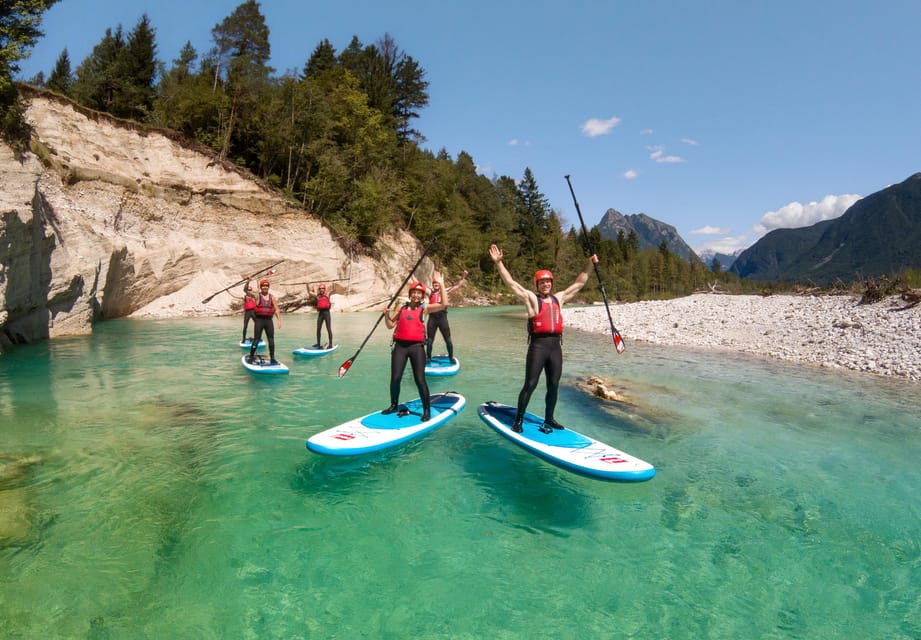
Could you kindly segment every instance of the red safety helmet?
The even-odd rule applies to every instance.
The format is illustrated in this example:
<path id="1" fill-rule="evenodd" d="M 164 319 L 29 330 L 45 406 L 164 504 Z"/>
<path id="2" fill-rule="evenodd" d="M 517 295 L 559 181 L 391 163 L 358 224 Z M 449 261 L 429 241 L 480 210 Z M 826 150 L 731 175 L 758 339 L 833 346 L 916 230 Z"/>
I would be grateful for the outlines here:
<path id="1" fill-rule="evenodd" d="M 259 281 L 259 286 L 261 287 L 264 285 L 269 285 L 270 283 L 270 281 L 269 280 L 264 278 Z"/>
<path id="2" fill-rule="evenodd" d="M 541 279 L 548 279 L 553 281 L 554 277 L 551 271 L 544 269 L 535 272 L 534 277 L 535 286 Z"/>
<path id="3" fill-rule="evenodd" d="M 414 290 L 420 290 L 424 295 L 426 292 L 426 288 L 423 283 L 418 281 L 413 281 L 409 286 L 409 292 L 412 292 Z"/>
<path id="4" fill-rule="evenodd" d="M 326 289 L 326 285 L 324 283 L 320 283 L 318 286 L 319 291 L 320 290 L 324 290 Z"/>

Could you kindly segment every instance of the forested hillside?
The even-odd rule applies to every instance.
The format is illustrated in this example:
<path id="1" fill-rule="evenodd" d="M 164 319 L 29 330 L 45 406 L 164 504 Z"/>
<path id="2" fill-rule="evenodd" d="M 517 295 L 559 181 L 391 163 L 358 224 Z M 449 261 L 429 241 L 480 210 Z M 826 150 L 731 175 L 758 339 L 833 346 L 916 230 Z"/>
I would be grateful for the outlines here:
<path id="1" fill-rule="evenodd" d="M 455 158 L 423 149 L 424 132 L 415 129 L 419 113 L 427 106 L 429 81 L 422 64 L 385 33 L 375 43 L 365 44 L 356 37 L 340 52 L 326 38 L 305 54 L 301 70 L 277 76 L 270 66 L 270 33 L 257 1 L 248 0 L 214 25 L 211 48 L 201 53 L 188 41 L 177 58 L 167 63 L 157 58 L 156 29 L 144 15 L 128 33 L 119 25 L 110 28 L 85 60 L 73 67 L 65 45 L 53 69 L 30 80 L 31 84 L 67 97 L 87 108 L 177 133 L 189 141 L 209 147 L 219 160 L 233 162 L 283 194 L 307 213 L 318 216 L 351 251 L 385 251 L 377 243 L 383 231 L 403 227 L 426 243 L 437 237 L 432 254 L 450 282 L 463 268 L 471 271 L 469 280 L 482 289 L 502 289 L 486 251 L 492 241 L 503 247 L 510 271 L 525 282 L 536 269 L 551 267 L 562 283 L 570 280 L 585 266 L 586 246 L 580 230 L 566 229 L 558 213 L 553 210 L 529 168 L 523 166 L 521 176 L 484 176 L 477 173 L 475 160 L 463 150 Z M 642 250 L 628 239 L 604 240 L 592 230 L 608 295 L 625 300 L 684 295 L 716 279 L 731 280 L 735 276 L 711 273 L 699 260 L 684 260 L 664 247 Z M 593 277 L 584 291 L 588 299 L 601 297 Z"/>

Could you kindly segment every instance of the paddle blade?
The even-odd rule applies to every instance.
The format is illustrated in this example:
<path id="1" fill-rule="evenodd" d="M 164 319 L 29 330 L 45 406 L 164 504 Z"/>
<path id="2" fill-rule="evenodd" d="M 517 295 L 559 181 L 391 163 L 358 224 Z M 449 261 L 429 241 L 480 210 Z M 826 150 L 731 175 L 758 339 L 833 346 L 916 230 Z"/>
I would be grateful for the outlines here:
<path id="1" fill-rule="evenodd" d="M 623 353 L 625 349 L 625 345 L 623 340 L 620 334 L 614 329 L 613 336 L 613 340 L 617 353 L 619 354 Z"/>
<path id="2" fill-rule="evenodd" d="M 338 377 L 341 378 L 345 376 L 352 364 L 354 360 L 354 356 L 349 359 L 340 366 L 338 372 Z"/>

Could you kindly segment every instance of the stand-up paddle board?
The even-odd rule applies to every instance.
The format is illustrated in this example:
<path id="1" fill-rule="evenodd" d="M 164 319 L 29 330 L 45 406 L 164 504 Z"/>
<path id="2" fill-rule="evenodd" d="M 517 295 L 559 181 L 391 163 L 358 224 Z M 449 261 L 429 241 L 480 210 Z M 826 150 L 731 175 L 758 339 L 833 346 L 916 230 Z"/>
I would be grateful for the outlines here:
<path id="1" fill-rule="evenodd" d="M 258 355 L 251 357 L 247 354 L 242 357 L 241 362 L 246 369 L 255 374 L 285 374 L 289 373 L 288 367 L 282 363 L 278 362 L 272 365 L 270 359 L 262 355 Z"/>
<path id="2" fill-rule="evenodd" d="M 459 360 L 455 357 L 453 362 L 446 355 L 433 356 L 426 364 L 425 369 L 425 374 L 431 376 L 448 376 L 455 375 L 459 372 L 460 368 Z"/>
<path id="3" fill-rule="evenodd" d="M 317 357 L 326 355 L 335 351 L 338 347 L 338 345 L 333 345 L 329 348 L 316 346 L 300 348 L 293 350 L 293 354 L 299 356 Z"/>
<path id="4" fill-rule="evenodd" d="M 655 469 L 651 464 L 570 429 L 555 430 L 545 433 L 540 430 L 544 422 L 542 418 L 526 412 L 522 423 L 523 431 L 518 434 L 511 429 L 516 413 L 516 407 L 493 402 L 487 402 L 479 406 L 477 411 L 480 418 L 487 424 L 502 435 L 530 452 L 560 467 L 589 477 L 615 481 L 645 481 L 655 476 Z"/>
<path id="5" fill-rule="evenodd" d="M 240 342 L 239 345 L 242 349 L 250 349 L 252 345 L 253 339 L 248 337 L 246 340 Z M 264 340 L 260 340 L 258 344 L 257 349 L 266 347 L 266 343 Z"/>
<path id="6" fill-rule="evenodd" d="M 399 405 L 398 411 L 385 415 L 379 411 L 344 423 L 311 436 L 306 443 L 307 448 L 316 453 L 340 456 L 364 454 L 392 447 L 422 435 L 449 421 L 464 408 L 466 401 L 464 397 L 454 392 L 430 395 L 430 420 L 421 422 L 422 405 L 421 398 Z"/>

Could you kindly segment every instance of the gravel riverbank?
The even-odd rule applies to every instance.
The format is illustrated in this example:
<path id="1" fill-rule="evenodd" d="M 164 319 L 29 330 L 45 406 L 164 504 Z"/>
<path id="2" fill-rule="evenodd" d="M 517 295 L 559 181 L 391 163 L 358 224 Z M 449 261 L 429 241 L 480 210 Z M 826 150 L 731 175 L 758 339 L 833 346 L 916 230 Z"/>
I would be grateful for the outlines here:
<path id="1" fill-rule="evenodd" d="M 895 296 L 873 304 L 858 305 L 858 298 L 849 295 L 825 296 L 695 294 L 674 300 L 611 304 L 611 311 L 615 324 L 627 343 L 641 341 L 658 344 L 723 349 L 834 368 L 845 368 L 879 375 L 921 380 L 921 304 L 911 307 Z M 608 318 L 603 304 L 590 307 L 575 307 L 566 309 L 565 318 L 567 326 L 593 332 L 610 333 Z"/>

